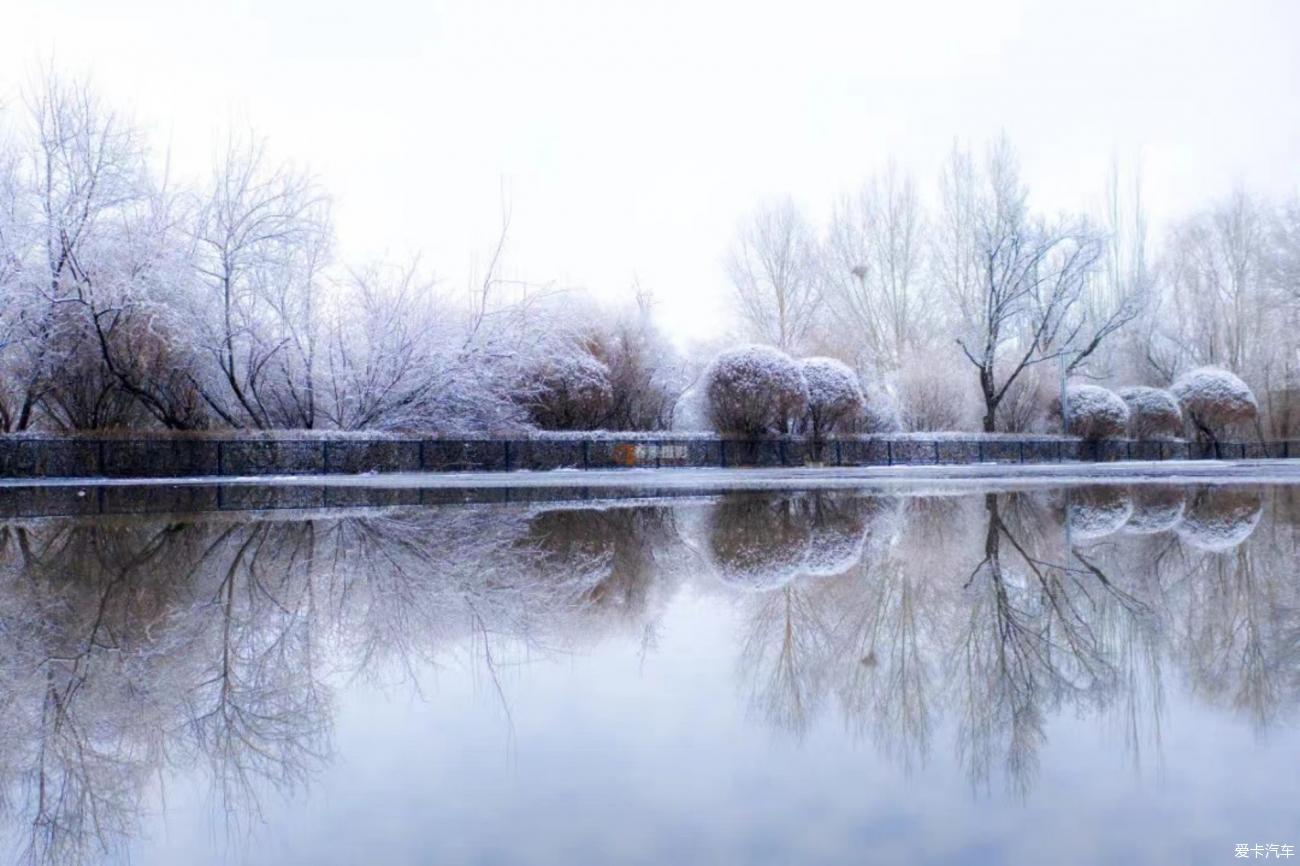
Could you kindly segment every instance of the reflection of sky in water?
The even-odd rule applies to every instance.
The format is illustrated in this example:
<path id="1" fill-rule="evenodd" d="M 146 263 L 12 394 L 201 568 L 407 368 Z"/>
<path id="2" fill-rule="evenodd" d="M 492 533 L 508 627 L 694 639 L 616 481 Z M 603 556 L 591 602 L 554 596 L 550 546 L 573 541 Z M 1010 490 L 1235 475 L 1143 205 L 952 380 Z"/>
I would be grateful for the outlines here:
<path id="1" fill-rule="evenodd" d="M 171 789 L 169 821 L 151 828 L 156 843 L 138 849 L 136 863 L 221 862 L 224 852 L 255 863 L 460 862 L 488 863 L 669 862 L 736 863 L 946 862 L 965 863 L 1225 862 L 1236 840 L 1292 840 L 1297 827 L 1295 760 L 1300 739 L 1290 725 L 1257 742 L 1250 727 L 1171 688 L 1160 752 L 1136 773 L 1116 726 L 1064 713 L 1049 721 L 1037 783 L 1024 801 L 998 787 L 975 794 L 953 756 L 951 724 L 936 732 L 932 760 L 909 775 L 867 743 L 848 738 L 840 720 L 827 713 L 800 741 L 753 718 L 736 694 L 734 621 L 715 599 L 679 598 L 667 610 L 659 648 L 643 660 L 634 640 L 604 641 L 597 652 L 535 663 L 505 677 L 514 735 L 490 686 L 456 666 L 422 678 L 426 702 L 358 687 L 340 692 L 336 762 L 312 784 L 311 795 L 274 803 L 250 848 L 209 846 L 208 800 L 200 788 Z"/>
<path id="2" fill-rule="evenodd" d="M 699 504 L 676 507 L 672 533 L 623 527 L 622 547 L 591 541 L 619 521 L 585 514 L 533 519 L 558 570 L 580 556 L 593 556 L 601 569 L 639 568 L 637 580 L 663 583 L 663 593 L 611 613 L 602 607 L 521 640 L 495 620 L 488 630 L 495 677 L 484 662 L 483 635 L 468 627 L 404 667 L 391 658 L 356 675 L 353 649 L 332 641 L 318 659 L 322 671 L 339 661 L 349 672 L 328 674 L 332 756 L 291 792 L 259 781 L 262 822 L 229 836 L 205 772 L 166 772 L 166 811 L 152 801 L 129 848 L 132 863 L 507 863 L 1226 862 L 1237 842 L 1300 843 L 1295 696 L 1300 683 L 1294 525 L 1255 495 L 1189 493 L 1186 508 L 1223 539 L 1243 534 L 1233 519 L 1259 525 L 1233 548 L 1210 553 L 1181 541 L 1178 531 L 1098 534 L 1096 514 L 1116 511 L 1112 492 L 997 499 L 1002 577 L 975 568 L 989 548 L 988 513 L 984 496 L 858 510 L 862 558 L 839 575 L 770 580 L 771 557 L 739 557 L 763 565 L 761 592 L 715 576 L 738 534 L 718 525 L 719 514 L 754 512 Z M 1022 645 L 1045 656 L 1017 687 L 1015 673 L 986 682 L 971 673 L 971 651 L 997 658 L 996 632 L 1047 623 Z M 1070 513 L 1090 527 L 1071 543 L 1102 579 L 1078 566 L 1045 594 L 1027 561 L 1052 575 L 1062 556 Z M 1009 695 L 1021 713 L 1033 716 L 1018 758 L 1008 714 L 991 708 Z M 921 687 L 930 728 L 918 734 L 914 705 L 898 698 L 905 684 Z M 826 503 L 818 502 L 816 527 L 782 537 L 827 537 Z M 910 680 L 902 662 L 911 651 L 929 667 Z M 839 500 L 830 504 L 839 537 L 851 522 Z M 787 500 L 776 505 L 783 527 L 801 511 Z M 649 562 L 628 552 L 643 543 L 662 548 Z M 910 643 L 897 623 L 907 616 L 916 620 Z"/>

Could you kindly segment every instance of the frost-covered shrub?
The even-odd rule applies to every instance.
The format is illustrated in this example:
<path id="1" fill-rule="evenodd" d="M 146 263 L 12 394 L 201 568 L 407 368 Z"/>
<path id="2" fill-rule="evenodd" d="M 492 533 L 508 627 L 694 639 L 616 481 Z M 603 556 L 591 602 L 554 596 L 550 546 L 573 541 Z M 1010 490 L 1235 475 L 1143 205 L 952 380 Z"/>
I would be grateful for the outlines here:
<path id="1" fill-rule="evenodd" d="M 1136 386 L 1122 389 L 1117 394 L 1129 407 L 1129 436 L 1141 440 L 1172 439 L 1180 435 L 1183 429 L 1182 413 L 1177 397 L 1169 391 L 1153 387 Z"/>
<path id="2" fill-rule="evenodd" d="M 647 299 L 639 297 L 636 307 L 612 312 L 595 309 L 591 322 L 579 329 L 589 353 L 606 365 L 611 389 L 611 405 L 605 424 L 611 430 L 664 430 L 672 419 L 674 404 L 686 384 L 683 360 L 653 321 Z"/>
<path id="3" fill-rule="evenodd" d="M 980 422 L 983 407 L 973 379 L 959 360 L 931 350 L 925 354 L 910 352 L 904 358 L 895 378 L 899 418 L 902 428 L 912 431 L 950 431 L 974 429 Z"/>
<path id="4" fill-rule="evenodd" d="M 834 431 L 837 426 L 855 416 L 862 408 L 864 401 L 863 391 L 854 372 L 845 364 L 833 358 L 821 357 L 801 359 L 800 364 L 807 389 L 806 427 L 813 437 L 817 438 Z"/>
<path id="5" fill-rule="evenodd" d="M 802 417 L 807 405 L 807 386 L 799 364 L 783 352 L 769 346 L 751 345 L 721 352 L 714 360 L 705 374 L 704 385 L 708 415 L 713 426 L 718 432 L 755 438 L 786 432 L 792 424 Z"/>
<path id="6" fill-rule="evenodd" d="M 1133 502 L 1125 489 L 1112 487 L 1087 487 L 1070 492 L 1066 512 L 1069 527 L 1075 539 L 1084 541 L 1100 538 L 1114 533 L 1126 524 L 1133 511 Z"/>
<path id="7" fill-rule="evenodd" d="M 1132 513 L 1124 527 L 1125 533 L 1140 534 L 1151 534 L 1172 530 L 1182 519 L 1186 505 L 1186 493 L 1181 487 L 1172 487 L 1139 485 L 1129 489 L 1133 505 Z"/>
<path id="8" fill-rule="evenodd" d="M 881 385 L 868 385 L 864 390 L 864 403 L 854 426 L 855 432 L 870 434 L 883 434 L 900 432 L 903 428 L 897 401 L 892 393 Z"/>
<path id="9" fill-rule="evenodd" d="M 611 410 L 613 394 L 607 366 L 584 350 L 559 353 L 544 361 L 528 374 L 522 387 L 524 404 L 532 422 L 543 430 L 583 430 L 600 428 Z"/>
<path id="10" fill-rule="evenodd" d="M 1091 385 L 1069 385 L 1066 391 L 1068 417 L 1065 424 L 1066 432 L 1090 441 L 1121 437 L 1126 434 L 1129 420 L 1129 410 L 1124 400 L 1108 389 Z M 1061 409 L 1058 398 L 1053 407 L 1054 414 L 1060 417 Z"/>
<path id="11" fill-rule="evenodd" d="M 1053 377 L 1047 374 L 1041 366 L 1026 367 L 1007 388 L 995 412 L 997 429 L 1010 433 L 1024 433 L 1043 432 L 1048 425 L 1047 415 L 1059 416 L 1059 409 L 1057 405 L 1058 389 Z M 1010 373 L 1000 371 L 996 377 L 1000 380 Z"/>
<path id="12" fill-rule="evenodd" d="M 709 558 L 719 578 L 729 585 L 755 591 L 764 591 L 783 587 L 803 571 L 809 544 L 812 524 L 808 511 L 792 498 L 774 500 L 765 496 L 741 495 L 725 499 L 714 507 L 709 519 Z"/>
<path id="13" fill-rule="evenodd" d="M 1202 367 L 1187 372 L 1178 377 L 1171 389 L 1180 402 L 1185 413 L 1200 434 L 1213 442 L 1234 426 L 1256 420 L 1258 413 L 1257 401 L 1251 389 L 1237 376 L 1223 369 L 1212 367 Z"/>
<path id="14" fill-rule="evenodd" d="M 1253 533 L 1261 517 L 1263 509 L 1263 498 L 1257 491 L 1217 487 L 1207 487 L 1199 491 L 1177 527 L 1177 534 L 1183 542 L 1196 549 L 1209 552 L 1223 552 L 1239 546 Z"/>

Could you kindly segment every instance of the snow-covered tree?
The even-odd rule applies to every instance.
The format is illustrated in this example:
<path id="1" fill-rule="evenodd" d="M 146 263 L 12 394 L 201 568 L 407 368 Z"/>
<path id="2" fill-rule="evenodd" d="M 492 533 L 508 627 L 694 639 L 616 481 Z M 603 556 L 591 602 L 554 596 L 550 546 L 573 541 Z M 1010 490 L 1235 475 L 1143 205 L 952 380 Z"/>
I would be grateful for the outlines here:
<path id="1" fill-rule="evenodd" d="M 597 429 L 605 425 L 613 408 L 614 397 L 609 367 L 581 346 L 575 346 L 552 357 L 540 359 L 537 367 L 526 374 L 524 402 L 532 422 L 543 429 L 556 430 L 584 430 Z"/>
<path id="2" fill-rule="evenodd" d="M 1129 437 L 1140 440 L 1172 439 L 1180 436 L 1183 430 L 1182 412 L 1177 398 L 1169 390 L 1143 386 L 1135 386 L 1122 389 L 1116 393 L 1129 407 Z"/>
<path id="3" fill-rule="evenodd" d="M 926 352 L 915 352 L 905 355 L 895 379 L 897 388 L 901 424 L 906 429 L 916 431 L 945 431 L 974 429 L 978 426 L 983 403 L 961 359 L 954 356 L 952 346 L 942 346 Z"/>
<path id="4" fill-rule="evenodd" d="M 807 407 L 808 388 L 798 362 L 778 349 L 769 346 L 749 345 L 722 352 L 715 358 L 703 378 L 709 417 L 716 431 L 754 438 L 787 432 L 803 415 Z"/>
<path id="5" fill-rule="evenodd" d="M 582 318 L 570 326 L 589 354 L 607 367 L 610 396 L 608 410 L 600 423 L 609 430 L 654 430 L 667 428 L 672 421 L 674 405 L 687 384 L 684 361 L 654 321 L 652 294 L 637 287 L 633 303 L 613 308 L 592 304 L 571 315 Z"/>
<path id="6" fill-rule="evenodd" d="M 1174 382 L 1171 391 L 1178 398 L 1187 417 L 1204 440 L 1214 442 L 1231 430 L 1256 422 L 1258 415 L 1258 405 L 1253 391 L 1238 376 L 1224 369 L 1213 367 L 1201 367 L 1182 374 Z"/>
<path id="7" fill-rule="evenodd" d="M 822 254 L 828 306 L 833 314 L 828 330 L 843 330 L 846 342 L 857 348 L 853 360 L 861 366 L 890 372 L 899 369 L 906 354 L 916 351 L 919 344 L 932 338 L 941 311 L 926 299 L 925 263 L 926 241 L 925 220 L 915 182 L 891 163 L 884 172 L 868 181 L 853 195 L 842 198 L 835 207 Z"/>
<path id="8" fill-rule="evenodd" d="M 727 269 L 735 289 L 741 315 L 747 330 L 753 338 L 770 343 L 785 351 L 796 351 L 802 348 L 815 326 L 823 298 L 816 234 L 790 199 L 761 208 L 741 228 L 727 260 Z"/>
<path id="9" fill-rule="evenodd" d="M 1121 398 L 1109 389 L 1092 385 L 1069 385 L 1066 391 L 1067 415 L 1064 427 L 1067 433 L 1092 441 L 1126 436 L 1129 420 L 1129 408 Z M 1060 416 L 1061 406 L 1055 406 L 1056 414 Z"/>
<path id="10" fill-rule="evenodd" d="M 323 269 L 329 258 L 332 238 L 327 195 L 313 176 L 301 169 L 271 161 L 262 142 L 232 138 L 213 171 L 212 182 L 194 229 L 195 267 L 203 287 L 193 296 L 200 346 L 209 357 L 215 373 L 200 382 L 206 400 L 223 421 L 236 428 L 314 427 L 317 419 L 316 390 Z"/>
<path id="11" fill-rule="evenodd" d="M 847 365 L 833 358 L 814 357 L 803 359 L 799 362 L 807 388 L 807 407 L 804 426 L 813 439 L 815 449 L 819 449 L 825 436 L 848 424 L 862 412 L 865 399 L 856 375 Z"/>
<path id="12" fill-rule="evenodd" d="M 1052 221 L 1037 216 L 1029 209 L 1027 188 L 1022 183 L 1016 156 L 1006 140 L 992 146 L 981 171 L 968 154 L 956 150 L 941 181 L 943 203 L 935 243 L 935 267 L 938 278 L 960 313 L 961 329 L 957 340 L 967 361 L 975 367 L 985 407 L 983 428 L 987 433 L 996 430 L 999 406 L 1020 378 L 1037 365 L 1064 358 L 1068 368 L 1079 368 L 1108 337 L 1134 317 L 1138 311 L 1128 297 L 1098 309 L 1085 302 L 1104 253 L 1101 235 L 1084 216 Z"/>

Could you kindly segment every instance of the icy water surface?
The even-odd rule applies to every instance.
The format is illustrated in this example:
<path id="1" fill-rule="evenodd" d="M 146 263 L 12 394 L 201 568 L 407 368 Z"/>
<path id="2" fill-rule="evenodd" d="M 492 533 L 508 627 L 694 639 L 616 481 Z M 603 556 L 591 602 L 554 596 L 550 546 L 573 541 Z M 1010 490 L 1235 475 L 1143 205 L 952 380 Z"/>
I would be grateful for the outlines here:
<path id="1" fill-rule="evenodd" d="M 737 494 L 626 501 L 439 504 L 372 508 L 6 519 L 0 532 L 0 841 L 13 862 L 282 863 L 1230 863 L 1238 844 L 1300 845 L 1300 577 L 1300 488 L 1134 486 L 908 496 L 845 493 Z"/>

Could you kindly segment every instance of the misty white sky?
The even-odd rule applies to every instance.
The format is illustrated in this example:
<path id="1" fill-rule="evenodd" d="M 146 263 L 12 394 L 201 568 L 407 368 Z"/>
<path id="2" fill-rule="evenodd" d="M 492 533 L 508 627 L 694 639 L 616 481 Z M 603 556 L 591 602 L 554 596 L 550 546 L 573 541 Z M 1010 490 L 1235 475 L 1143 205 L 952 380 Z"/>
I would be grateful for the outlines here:
<path id="1" fill-rule="evenodd" d="M 196 3 L 173 0 L 7 0 L 0 30 L 0 87 L 9 111 L 20 109 L 18 92 L 44 62 L 65 73 L 90 74 L 107 100 L 133 114 L 183 175 L 204 172 L 227 125 L 250 125 L 268 138 L 272 152 L 311 166 L 333 193 L 343 254 L 360 258 L 420 250 L 449 286 L 464 285 L 495 239 L 503 188 L 513 206 L 510 275 L 617 296 L 636 279 L 656 293 L 664 322 L 680 335 L 705 336 L 722 325 L 728 287 L 720 262 L 738 220 L 763 198 L 790 193 L 814 215 L 893 156 L 928 187 L 953 139 L 979 143 L 1005 130 L 1019 150 L 1037 204 L 1052 209 L 1096 204 L 1113 155 L 1130 167 L 1140 161 L 1152 217 L 1166 220 L 1238 185 L 1282 195 L 1300 187 L 1300 3 L 1289 0 L 1047 3 L 1010 0 L 767 4 L 752 2 L 420 2 L 400 0 Z"/>

